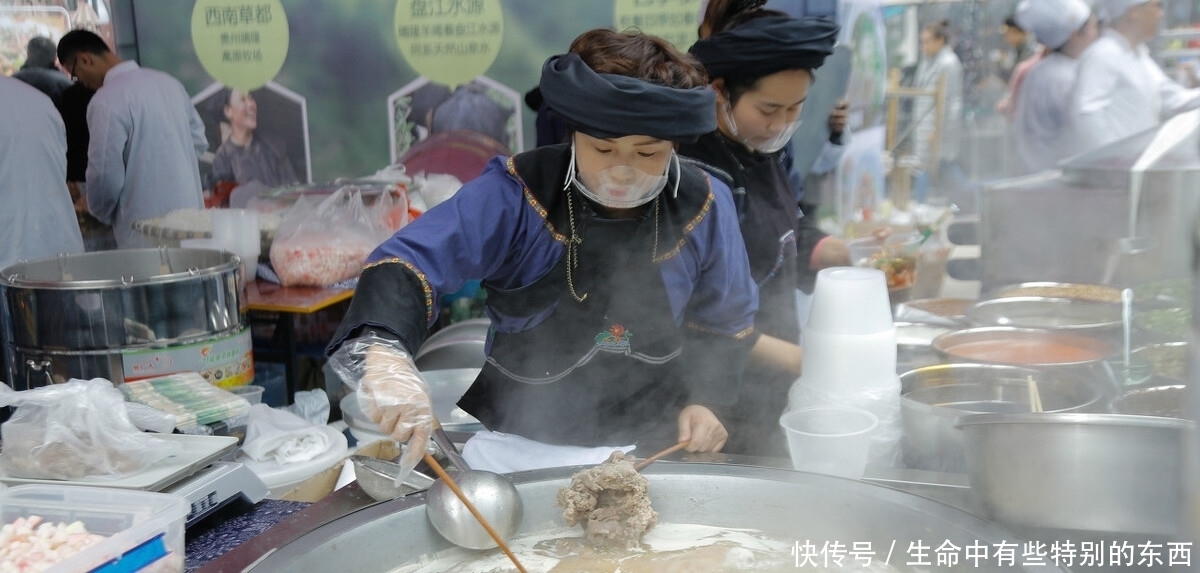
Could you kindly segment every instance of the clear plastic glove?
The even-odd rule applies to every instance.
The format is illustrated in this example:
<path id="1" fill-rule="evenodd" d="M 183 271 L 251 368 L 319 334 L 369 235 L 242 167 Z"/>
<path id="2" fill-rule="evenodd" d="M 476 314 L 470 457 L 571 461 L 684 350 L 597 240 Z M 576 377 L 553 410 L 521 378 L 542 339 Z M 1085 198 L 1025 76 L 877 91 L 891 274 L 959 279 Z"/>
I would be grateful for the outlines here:
<path id="1" fill-rule="evenodd" d="M 373 345 L 366 350 L 362 381 L 358 394 L 358 400 L 365 414 L 385 432 L 399 442 L 407 442 L 407 446 L 399 462 L 401 467 L 396 483 L 400 485 L 424 455 L 433 427 L 432 405 L 429 390 L 408 353 L 380 345 Z"/>
<path id="2" fill-rule="evenodd" d="M 358 402 L 366 415 L 394 440 L 408 444 L 399 462 L 401 467 L 396 482 L 399 486 L 424 455 L 433 427 L 432 403 L 428 386 L 421 376 L 410 355 L 395 342 L 372 335 L 345 342 L 330 358 L 330 364 L 347 385 L 356 389 Z"/>

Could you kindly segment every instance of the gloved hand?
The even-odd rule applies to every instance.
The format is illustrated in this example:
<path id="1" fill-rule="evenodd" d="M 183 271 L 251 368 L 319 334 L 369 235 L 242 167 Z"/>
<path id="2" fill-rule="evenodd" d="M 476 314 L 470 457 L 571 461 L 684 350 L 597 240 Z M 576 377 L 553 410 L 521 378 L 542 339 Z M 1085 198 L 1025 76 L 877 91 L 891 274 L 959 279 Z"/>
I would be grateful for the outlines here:
<path id="1" fill-rule="evenodd" d="M 429 389 L 408 353 L 389 345 L 375 344 L 366 347 L 357 398 L 365 414 L 392 438 L 399 442 L 407 442 L 407 447 L 399 462 L 401 467 L 397 480 L 397 486 L 403 481 L 425 454 L 433 425 L 432 406 Z"/>

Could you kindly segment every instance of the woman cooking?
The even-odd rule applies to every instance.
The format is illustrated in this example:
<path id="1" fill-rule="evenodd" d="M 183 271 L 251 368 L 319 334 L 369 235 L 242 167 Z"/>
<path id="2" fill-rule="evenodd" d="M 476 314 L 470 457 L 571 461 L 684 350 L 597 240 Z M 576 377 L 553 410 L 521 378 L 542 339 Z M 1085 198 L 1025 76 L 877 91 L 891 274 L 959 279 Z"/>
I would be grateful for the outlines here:
<path id="1" fill-rule="evenodd" d="M 739 14 L 720 16 L 709 37 L 694 44 L 691 51 L 707 69 L 717 99 L 715 107 L 717 129 L 680 148 L 680 153 L 728 175 L 736 197 L 742 232 L 748 250 L 753 276 L 760 289 L 760 306 L 756 322 L 757 338 L 731 420 L 729 453 L 787 456 L 787 449 L 777 422 L 788 401 L 788 392 L 800 369 L 800 329 L 795 292 L 803 275 L 821 267 L 849 263 L 843 242 L 825 236 L 800 212 L 783 163 L 783 150 L 798 126 L 801 109 L 813 80 L 813 73 L 833 50 L 839 26 L 825 19 L 795 19 L 777 11 L 761 9 L 758 1 Z"/>
<path id="2" fill-rule="evenodd" d="M 687 451 L 714 452 L 722 449 L 728 434 L 717 412 L 733 400 L 749 346 L 757 298 L 729 190 L 675 155 L 675 146 L 714 129 L 713 95 L 698 64 L 665 41 L 643 34 L 593 30 L 575 39 L 568 53 L 547 60 L 539 84 L 547 105 L 573 129 L 568 143 L 492 160 L 483 174 L 380 246 L 368 259 L 347 315 L 330 345 L 334 366 L 361 382 L 359 393 L 365 412 L 396 440 L 411 440 L 403 462 L 410 467 L 422 454 L 432 425 L 429 390 L 411 360 L 437 315 L 440 294 L 457 290 L 467 279 L 482 278 L 492 328 L 483 371 L 458 404 L 490 429 L 469 440 L 463 453 L 476 469 L 507 471 L 564 464 L 555 446 L 661 446 L 688 439 Z M 602 461 L 613 448 L 606 447 L 595 461 Z"/>

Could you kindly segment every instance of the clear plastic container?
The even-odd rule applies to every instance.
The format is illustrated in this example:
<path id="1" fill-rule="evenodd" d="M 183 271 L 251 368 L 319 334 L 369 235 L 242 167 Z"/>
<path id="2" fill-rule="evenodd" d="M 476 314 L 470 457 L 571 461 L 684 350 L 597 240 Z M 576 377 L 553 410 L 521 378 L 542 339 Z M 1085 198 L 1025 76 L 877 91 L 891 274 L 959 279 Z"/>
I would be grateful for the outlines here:
<path id="1" fill-rule="evenodd" d="M 21 517 L 39 516 L 48 523 L 81 521 L 90 533 L 106 536 L 106 540 L 91 546 L 45 570 L 49 573 L 74 573 L 98 571 L 124 571 L 154 573 L 182 573 L 185 561 L 185 518 L 189 511 L 189 503 L 181 496 L 173 494 L 135 491 L 110 488 L 56 485 L 20 485 L 0 491 L 0 523 L 9 524 Z"/>

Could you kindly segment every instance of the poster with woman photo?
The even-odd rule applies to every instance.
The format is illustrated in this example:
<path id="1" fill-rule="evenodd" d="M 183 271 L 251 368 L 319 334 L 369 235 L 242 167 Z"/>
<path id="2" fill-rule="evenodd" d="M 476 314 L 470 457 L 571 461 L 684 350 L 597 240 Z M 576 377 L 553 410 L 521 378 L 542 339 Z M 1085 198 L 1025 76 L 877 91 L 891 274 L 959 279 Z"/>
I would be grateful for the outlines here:
<path id="1" fill-rule="evenodd" d="M 222 184 L 233 187 L 252 187 L 261 190 L 311 182 L 310 151 L 307 124 L 307 106 L 304 98 L 273 82 L 269 82 L 261 88 L 246 91 L 226 86 L 218 82 L 210 85 L 193 97 L 193 102 L 204 123 L 209 144 L 208 150 L 201 159 L 202 178 L 206 191 L 212 191 Z"/>

